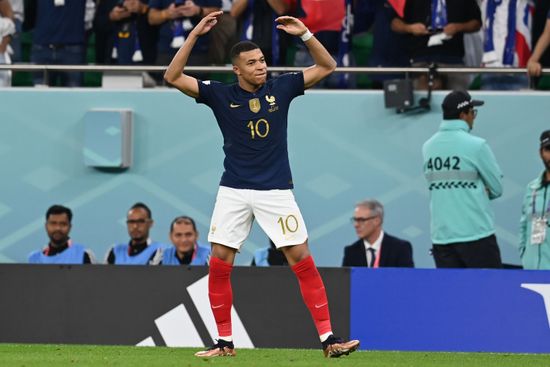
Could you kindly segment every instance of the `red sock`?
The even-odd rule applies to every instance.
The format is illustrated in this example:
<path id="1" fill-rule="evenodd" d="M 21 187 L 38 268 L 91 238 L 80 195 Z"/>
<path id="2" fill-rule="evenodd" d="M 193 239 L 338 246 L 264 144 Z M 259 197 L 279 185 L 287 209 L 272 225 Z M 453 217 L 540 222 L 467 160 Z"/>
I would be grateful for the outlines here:
<path id="1" fill-rule="evenodd" d="M 233 266 L 215 257 L 211 257 L 209 272 L 209 281 L 208 285 L 209 289 L 209 297 L 210 303 L 218 329 L 219 337 L 228 337 L 232 335 L 231 311 L 232 303 L 232 291 L 230 277 Z"/>
<path id="2" fill-rule="evenodd" d="M 320 336 L 332 331 L 328 303 L 325 288 L 321 277 L 314 263 L 312 256 L 307 257 L 291 267 L 298 279 L 303 299 L 310 312 L 318 332 Z"/>

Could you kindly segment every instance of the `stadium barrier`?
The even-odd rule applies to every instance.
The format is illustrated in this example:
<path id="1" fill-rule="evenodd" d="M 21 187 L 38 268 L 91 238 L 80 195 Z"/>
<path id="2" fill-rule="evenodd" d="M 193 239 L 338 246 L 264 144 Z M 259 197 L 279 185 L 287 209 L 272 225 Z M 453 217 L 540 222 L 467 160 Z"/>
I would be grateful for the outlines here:
<path id="1" fill-rule="evenodd" d="M 99 344 L 198 347 L 212 344 L 217 335 L 215 324 L 208 301 L 207 282 L 207 268 L 203 267 L 90 266 L 24 265 L 0 265 L 0 343 L 36 343 Z M 236 267 L 232 274 L 233 284 L 234 308 L 232 314 L 236 347 L 319 348 L 320 344 L 308 311 L 302 301 L 298 284 L 292 271 L 286 267 L 263 268 Z M 349 336 L 349 269 L 326 268 L 320 270 L 330 299 L 334 330 L 343 336 Z"/>
<path id="2" fill-rule="evenodd" d="M 447 269 L 378 269 L 374 271 L 368 269 L 354 268 L 351 273 L 351 337 L 361 339 L 363 348 L 374 350 L 492 352 L 550 353 L 550 271 Z"/>
<path id="3" fill-rule="evenodd" d="M 80 65 L 59 65 L 37 64 L 20 63 L 18 64 L 0 64 L 0 71 L 5 70 L 16 72 L 31 72 L 42 73 L 45 81 L 49 81 L 49 77 L 52 72 L 74 71 L 108 73 L 114 73 L 118 75 L 140 75 L 145 72 L 156 73 L 162 73 L 166 70 L 166 66 L 141 65 L 96 65 L 92 64 Z M 374 75 L 402 73 L 408 77 L 414 74 L 423 73 L 429 73 L 430 67 L 337 67 L 334 73 L 342 73 L 362 75 Z M 508 75 L 526 75 L 526 68 L 512 67 L 436 67 L 437 72 L 444 75 L 451 74 L 460 74 L 483 75 L 489 74 Z M 185 68 L 187 72 L 208 72 L 232 74 L 233 70 L 231 65 L 224 66 L 188 66 Z M 302 71 L 304 67 L 284 66 L 269 66 L 269 72 L 291 72 Z M 536 78 L 529 78 L 528 83 L 529 89 L 534 89 L 536 86 Z M 550 68 L 543 68 L 540 75 L 545 76 L 550 74 Z"/>
<path id="4" fill-rule="evenodd" d="M 341 336 L 362 340 L 361 349 L 380 350 L 550 353 L 550 271 L 429 269 L 320 268 L 329 298 L 334 331 Z M 0 265 L 0 342 L 17 343 L 120 344 L 126 345 L 199 347 L 210 344 L 217 335 L 207 296 L 207 267 L 87 266 Z M 235 267 L 233 274 L 234 307 L 233 312 L 234 335 L 237 347 L 304 348 L 319 348 L 319 343 L 307 309 L 302 302 L 298 285 L 292 272 L 286 267 L 259 268 L 249 267 Z"/>

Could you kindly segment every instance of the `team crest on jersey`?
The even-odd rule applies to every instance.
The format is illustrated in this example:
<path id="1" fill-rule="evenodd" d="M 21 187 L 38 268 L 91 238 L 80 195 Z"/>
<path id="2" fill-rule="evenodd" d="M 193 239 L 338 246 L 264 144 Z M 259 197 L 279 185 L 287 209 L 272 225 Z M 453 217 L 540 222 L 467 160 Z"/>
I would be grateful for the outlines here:
<path id="1" fill-rule="evenodd" d="M 278 110 L 278 106 L 276 104 L 275 100 L 276 100 L 275 96 L 272 96 L 266 95 L 265 98 L 267 102 L 268 102 L 270 107 L 269 106 L 268 112 L 274 112 Z"/>
<path id="2" fill-rule="evenodd" d="M 250 100 L 249 101 L 249 107 L 251 111 L 255 113 L 259 112 L 261 108 L 261 104 L 259 98 L 255 98 Z"/>

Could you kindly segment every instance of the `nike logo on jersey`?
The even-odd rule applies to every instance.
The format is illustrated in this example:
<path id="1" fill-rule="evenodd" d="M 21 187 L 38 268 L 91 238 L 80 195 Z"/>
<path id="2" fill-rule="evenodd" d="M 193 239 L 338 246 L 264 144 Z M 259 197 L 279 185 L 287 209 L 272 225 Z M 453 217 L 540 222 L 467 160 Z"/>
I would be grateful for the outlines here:
<path id="1" fill-rule="evenodd" d="M 221 305 L 214 305 L 210 306 L 213 308 L 211 309 L 217 309 L 225 305 L 223 304 L 219 304 Z"/>
<path id="2" fill-rule="evenodd" d="M 320 308 L 327 305 L 327 303 L 324 303 L 320 305 L 315 304 L 315 308 L 319 309 Z"/>
<path id="3" fill-rule="evenodd" d="M 232 103 L 230 103 L 230 108 L 236 108 L 241 107 L 241 105 Z"/>

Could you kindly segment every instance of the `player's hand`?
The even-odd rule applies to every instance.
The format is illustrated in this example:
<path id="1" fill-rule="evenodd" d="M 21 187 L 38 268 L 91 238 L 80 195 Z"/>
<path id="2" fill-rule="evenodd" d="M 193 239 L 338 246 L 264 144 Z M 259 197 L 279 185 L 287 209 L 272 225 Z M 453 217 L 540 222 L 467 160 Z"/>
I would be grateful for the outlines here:
<path id="1" fill-rule="evenodd" d="M 427 35 L 430 33 L 427 28 L 425 24 L 421 23 L 414 23 L 408 25 L 408 32 L 416 36 L 420 36 Z"/>
<path id="2" fill-rule="evenodd" d="M 538 62 L 529 60 L 527 64 L 527 71 L 529 76 L 540 76 L 541 74 L 542 68 L 540 63 Z"/>
<path id="3" fill-rule="evenodd" d="M 208 14 L 202 18 L 200 22 L 198 23 L 192 31 L 196 36 L 201 36 L 205 34 L 211 30 L 217 23 L 217 19 L 223 14 L 223 11 L 217 11 Z"/>
<path id="4" fill-rule="evenodd" d="M 278 24 L 275 28 L 282 30 L 291 35 L 300 36 L 307 32 L 307 27 L 299 19 L 289 16 L 282 16 L 275 19 Z"/>

